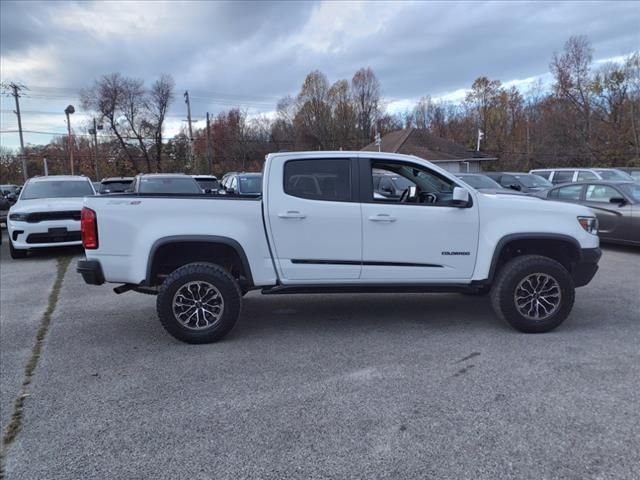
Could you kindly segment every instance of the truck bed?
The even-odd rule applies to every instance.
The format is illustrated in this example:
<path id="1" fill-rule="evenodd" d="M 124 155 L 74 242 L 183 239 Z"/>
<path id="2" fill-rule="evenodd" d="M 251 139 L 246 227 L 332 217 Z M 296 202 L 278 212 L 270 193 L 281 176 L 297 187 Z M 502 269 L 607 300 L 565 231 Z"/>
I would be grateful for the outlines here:
<path id="1" fill-rule="evenodd" d="M 216 237 L 227 238 L 242 245 L 246 253 L 253 277 L 253 283 L 257 286 L 274 284 L 276 277 L 265 234 L 262 213 L 262 202 L 260 198 L 221 197 L 180 195 L 164 196 L 119 195 L 87 197 L 84 206 L 96 211 L 100 242 L 97 249 L 85 251 L 88 260 L 99 260 L 103 257 L 109 257 L 109 262 L 102 262 L 105 277 L 114 282 L 142 282 L 146 279 L 148 259 L 156 241 L 161 238 L 176 237 L 187 239 L 195 237 L 210 237 L 213 230 Z"/>

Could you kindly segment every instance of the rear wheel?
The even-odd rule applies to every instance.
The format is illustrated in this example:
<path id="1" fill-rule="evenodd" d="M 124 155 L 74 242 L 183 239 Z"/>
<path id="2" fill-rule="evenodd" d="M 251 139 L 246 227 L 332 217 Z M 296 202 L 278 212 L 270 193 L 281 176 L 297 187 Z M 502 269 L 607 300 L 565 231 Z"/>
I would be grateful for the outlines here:
<path id="1" fill-rule="evenodd" d="M 16 259 L 21 259 L 27 257 L 28 252 L 27 250 L 15 249 L 11 240 L 9 240 L 9 246 L 10 254 L 11 258 Z"/>
<path id="2" fill-rule="evenodd" d="M 241 292 L 237 282 L 228 272 L 218 265 L 203 263 L 191 263 L 178 268 L 167 277 L 159 289 L 157 300 L 157 310 L 161 323 L 170 334 L 181 341 L 194 344 L 214 342 L 224 337 L 235 325 L 241 309 Z"/>
<path id="3" fill-rule="evenodd" d="M 575 290 L 573 280 L 568 271 L 558 262 L 547 257 L 536 255 L 525 255 L 511 260 L 501 268 L 491 292 L 491 298 L 494 309 L 501 318 L 518 330 L 527 333 L 540 333 L 549 331 L 555 328 L 565 320 L 571 311 L 574 302 Z"/>

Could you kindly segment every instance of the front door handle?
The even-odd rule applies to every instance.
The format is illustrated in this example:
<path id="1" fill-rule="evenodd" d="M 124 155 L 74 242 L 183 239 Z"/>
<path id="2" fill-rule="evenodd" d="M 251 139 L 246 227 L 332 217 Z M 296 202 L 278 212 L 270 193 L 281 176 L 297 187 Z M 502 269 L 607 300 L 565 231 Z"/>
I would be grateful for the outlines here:
<path id="1" fill-rule="evenodd" d="M 291 211 L 291 210 L 283 213 L 279 213 L 278 216 L 279 218 L 288 219 L 302 219 L 306 218 L 306 215 L 298 211 Z"/>
<path id="2" fill-rule="evenodd" d="M 379 222 L 394 222 L 398 219 L 388 214 L 376 214 L 378 215 L 369 216 L 368 218 L 370 221 Z"/>

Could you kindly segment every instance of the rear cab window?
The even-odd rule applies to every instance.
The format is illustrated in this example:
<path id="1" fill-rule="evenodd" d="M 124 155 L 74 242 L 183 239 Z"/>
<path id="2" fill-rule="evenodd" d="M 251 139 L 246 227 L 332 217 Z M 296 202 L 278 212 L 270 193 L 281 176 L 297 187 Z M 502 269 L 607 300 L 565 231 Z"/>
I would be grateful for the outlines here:
<path id="1" fill-rule="evenodd" d="M 348 158 L 342 159 L 330 159 L 288 160 L 284 166 L 284 193 L 296 197 L 313 200 L 345 202 L 351 201 L 353 197 L 352 186 L 352 160 Z"/>

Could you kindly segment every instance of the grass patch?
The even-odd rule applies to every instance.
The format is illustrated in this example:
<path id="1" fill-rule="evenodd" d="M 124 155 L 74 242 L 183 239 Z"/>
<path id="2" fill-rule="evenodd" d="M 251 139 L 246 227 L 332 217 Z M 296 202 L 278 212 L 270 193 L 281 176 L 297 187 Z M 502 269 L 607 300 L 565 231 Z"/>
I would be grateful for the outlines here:
<path id="1" fill-rule="evenodd" d="M 4 432 L 2 439 L 2 450 L 0 453 L 0 478 L 4 478 L 4 460 L 7 448 L 13 442 L 20 431 L 22 426 L 24 402 L 28 395 L 28 387 L 31 382 L 40 357 L 44 342 L 51 322 L 51 318 L 57 304 L 64 277 L 72 258 L 68 256 L 57 258 L 57 275 L 52 289 L 48 299 L 47 308 L 42 317 L 36 336 L 36 340 L 25 368 L 24 377 L 20 393 L 14 403 L 11 419 Z"/>

